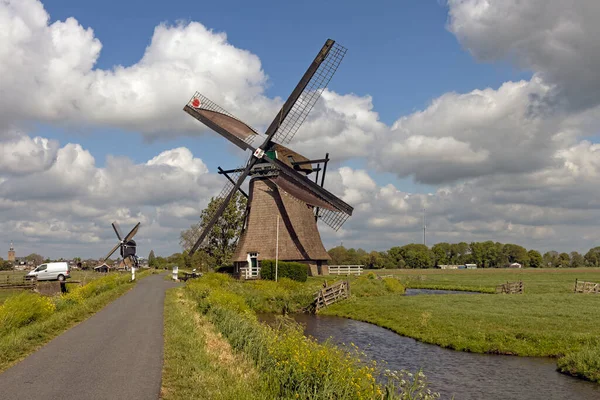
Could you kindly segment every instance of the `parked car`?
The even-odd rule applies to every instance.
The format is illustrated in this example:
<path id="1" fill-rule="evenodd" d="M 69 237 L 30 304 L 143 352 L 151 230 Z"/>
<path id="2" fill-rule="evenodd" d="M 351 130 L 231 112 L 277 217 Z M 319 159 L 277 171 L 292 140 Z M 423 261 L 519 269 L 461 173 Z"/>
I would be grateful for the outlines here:
<path id="1" fill-rule="evenodd" d="M 45 280 L 54 280 L 63 281 L 68 278 L 70 278 L 70 272 L 68 264 L 65 262 L 53 262 L 49 263 L 45 263 L 40 265 L 32 271 L 27 274 L 25 278 L 28 279 L 34 279 L 36 276 L 38 281 Z"/>

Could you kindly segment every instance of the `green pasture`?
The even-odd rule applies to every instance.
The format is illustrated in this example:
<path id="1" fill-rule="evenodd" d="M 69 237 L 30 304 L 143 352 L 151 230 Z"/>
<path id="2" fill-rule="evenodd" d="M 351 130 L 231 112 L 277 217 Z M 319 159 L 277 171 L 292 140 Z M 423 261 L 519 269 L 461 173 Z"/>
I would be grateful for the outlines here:
<path id="1" fill-rule="evenodd" d="M 414 288 L 448 289 L 457 290 L 468 290 L 493 292 L 496 286 L 503 283 L 523 280 L 525 293 L 530 294 L 563 293 L 572 293 L 576 279 L 596 282 L 600 282 L 600 268 L 537 269 L 533 268 L 523 269 L 502 269 L 451 270 L 431 269 L 419 270 L 397 269 L 373 270 L 377 275 L 392 275 L 402 281 L 407 287 Z"/>

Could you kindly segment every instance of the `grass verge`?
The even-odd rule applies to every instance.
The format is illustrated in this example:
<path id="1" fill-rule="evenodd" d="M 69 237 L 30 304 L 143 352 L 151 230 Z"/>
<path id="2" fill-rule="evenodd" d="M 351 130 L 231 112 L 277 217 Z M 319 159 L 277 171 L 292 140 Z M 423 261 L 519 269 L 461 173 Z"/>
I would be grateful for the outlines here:
<path id="1" fill-rule="evenodd" d="M 257 371 L 253 364 L 242 355 L 234 352 L 229 344 L 215 329 L 206 318 L 196 311 L 193 303 L 184 293 L 183 289 L 178 288 L 167 291 L 165 302 L 165 326 L 164 333 L 165 347 L 161 396 L 163 400 L 212 399 L 234 400 L 241 399 L 266 399 L 273 398 L 263 388 Z"/>

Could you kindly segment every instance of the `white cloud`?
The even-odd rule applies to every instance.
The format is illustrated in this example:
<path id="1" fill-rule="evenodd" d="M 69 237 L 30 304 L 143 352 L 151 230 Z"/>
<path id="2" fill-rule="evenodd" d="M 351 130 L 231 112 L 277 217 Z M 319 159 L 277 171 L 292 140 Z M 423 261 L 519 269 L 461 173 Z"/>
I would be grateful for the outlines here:
<path id="1" fill-rule="evenodd" d="M 257 56 L 228 44 L 226 34 L 213 32 L 196 22 L 171 26 L 164 24 L 156 27 L 150 44 L 139 62 L 127 67 L 117 65 L 111 70 L 94 69 L 102 47 L 91 28 L 84 28 L 73 18 L 49 24 L 49 17 L 40 2 L 33 0 L 10 0 L 0 4 L 0 74 L 12 78 L 0 80 L 0 122 L 29 120 L 44 121 L 59 124 L 87 124 L 115 127 L 143 132 L 149 135 L 170 135 L 175 131 L 197 132 L 206 129 L 183 113 L 182 108 L 197 89 L 229 110 L 253 124 L 262 124 L 274 116 L 280 100 L 266 98 L 263 93 L 267 78 Z"/>
<path id="2" fill-rule="evenodd" d="M 575 108 L 595 106 L 600 103 L 597 94 L 600 89 L 600 82 L 597 78 L 597 72 L 600 65 L 600 44 L 597 39 L 600 35 L 600 26 L 597 21 L 600 16 L 600 2 L 593 0 L 538 0 L 516 1 L 466 0 L 448 0 L 449 12 L 448 28 L 477 59 L 488 61 L 511 59 L 519 66 L 532 70 L 549 84 L 554 85 L 568 103 Z"/>
<path id="3" fill-rule="evenodd" d="M 25 175 L 5 175 L 0 183 L 0 237 L 5 240 L 21 239 L 20 245 L 34 251 L 37 243 L 43 243 L 43 248 L 65 256 L 60 246 L 73 247 L 83 254 L 99 257 L 113 245 L 113 236 L 110 225 L 113 220 L 119 221 L 125 231 L 139 221 L 143 223 L 140 233 L 136 238 L 145 246 L 172 251 L 176 250 L 180 231 L 197 221 L 201 211 L 224 183 L 221 177 L 210 173 L 202 160 L 193 157 L 188 148 L 178 148 L 165 151 L 145 163 L 136 164 L 126 158 L 109 157 L 104 168 L 100 168 L 88 151 L 76 144 L 68 144 L 57 150 L 56 160 L 49 168 L 32 171 Z M 34 165 L 39 164 L 39 159 L 43 159 L 44 153 L 32 153 L 24 161 Z"/>
<path id="4" fill-rule="evenodd" d="M 400 177 L 413 176 L 417 182 L 432 184 L 457 181 L 461 179 L 499 174 L 518 174 L 531 172 L 548 166 L 555 162 L 554 156 L 557 151 L 576 142 L 577 138 L 587 133 L 588 119 L 582 114 L 571 114 L 558 110 L 549 111 L 536 100 L 543 97 L 551 90 L 539 79 L 535 78 L 530 81 L 508 82 L 496 90 L 492 89 L 476 90 L 466 94 L 448 93 L 434 100 L 426 109 L 401 118 L 394 123 L 391 130 L 383 133 L 377 140 L 385 145 L 376 147 L 370 163 L 380 170 L 395 173 Z"/>
<path id="5" fill-rule="evenodd" d="M 584 149 L 579 145 L 568 152 L 569 156 L 561 159 L 557 166 L 523 176 L 516 181 L 507 176 L 490 178 L 474 178 L 458 184 L 441 188 L 431 194 L 417 194 L 404 192 L 391 184 L 381 186 L 376 184 L 366 171 L 343 168 L 332 172 L 329 181 L 335 186 L 342 181 L 341 192 L 350 195 L 356 207 L 353 215 L 338 233 L 322 225 L 322 236 L 330 245 L 339 244 L 342 240 L 345 246 L 384 250 L 396 245 L 422 241 L 422 209 L 426 208 L 429 244 L 442 241 L 482 241 L 489 240 L 518 244 L 544 251 L 552 249 L 563 251 L 584 251 L 597 245 L 597 227 L 600 221 L 600 196 L 600 188 L 597 184 L 600 166 L 590 166 L 585 160 L 590 158 L 591 153 L 584 157 L 583 152 L 598 152 L 598 145 L 587 144 Z M 577 179 L 555 181 L 555 177 L 570 176 L 568 163 L 574 162 L 571 151 L 580 153 L 575 157 L 577 166 L 584 164 L 588 167 L 588 174 Z"/>
<path id="6" fill-rule="evenodd" d="M 20 135 L 7 141 L 0 141 L 0 176 L 6 174 L 13 174 L 20 175 L 44 170 L 50 167 L 55 160 L 58 148 L 58 142 L 39 137 L 32 138 Z"/>
<path id="7" fill-rule="evenodd" d="M 328 90 L 324 90 L 321 99 L 315 106 L 295 137 L 291 147 L 311 158 L 323 158 L 324 149 L 332 149 L 331 157 L 337 160 L 343 160 L 355 157 L 364 157 L 369 153 L 376 135 L 387 130 L 387 126 L 379 120 L 379 115 L 373 109 L 372 98 L 368 96 L 361 97 L 353 94 L 341 95 Z"/>

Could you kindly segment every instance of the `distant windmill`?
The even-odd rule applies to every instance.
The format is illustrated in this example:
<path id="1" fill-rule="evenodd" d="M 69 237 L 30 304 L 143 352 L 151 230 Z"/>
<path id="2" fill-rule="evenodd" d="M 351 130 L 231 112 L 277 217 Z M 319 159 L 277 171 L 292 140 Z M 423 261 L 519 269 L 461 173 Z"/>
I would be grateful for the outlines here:
<path id="1" fill-rule="evenodd" d="M 111 250 L 102 261 L 103 263 L 107 261 L 116 250 L 120 248 L 120 254 L 125 264 L 126 265 L 131 268 L 138 268 L 138 258 L 136 254 L 136 250 L 137 246 L 135 241 L 133 239 L 137 232 L 141 223 L 139 221 L 130 232 L 125 236 L 123 236 L 118 223 L 115 221 L 112 226 L 119 241 Z"/>
<path id="2" fill-rule="evenodd" d="M 284 146 L 291 141 L 337 69 L 347 50 L 328 39 L 300 81 L 265 132 L 266 139 L 256 148 L 252 143 L 259 136 L 256 130 L 240 120 L 200 93 L 196 93 L 184 108 L 186 112 L 242 149 L 252 151 L 246 166 L 226 171 L 219 167 L 219 173 L 225 175 L 229 181 L 217 197 L 218 206 L 211 215 L 206 216 L 199 237 L 189 253 L 193 255 L 202 244 L 225 209 L 236 191 L 240 190 L 248 199 L 248 203 L 243 230 L 234 255 L 235 269 L 240 277 L 251 278 L 258 276 L 260 260 L 276 258 L 277 250 L 280 260 L 303 262 L 309 266 L 312 274 L 327 273 L 322 267 L 330 258 L 322 243 L 316 224 L 317 217 L 337 231 L 353 212 L 353 207 L 323 188 L 326 167 L 329 160 L 328 153 L 324 159 L 311 160 Z M 249 185 L 249 196 L 239 188 L 248 176 L 252 176 Z M 283 221 L 283 228 L 278 236 L 276 231 L 278 216 Z M 316 172 L 315 181 L 309 180 L 307 175 Z M 323 167 L 320 185 L 318 181 L 321 162 Z"/>

